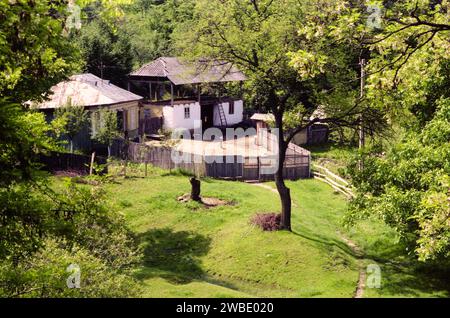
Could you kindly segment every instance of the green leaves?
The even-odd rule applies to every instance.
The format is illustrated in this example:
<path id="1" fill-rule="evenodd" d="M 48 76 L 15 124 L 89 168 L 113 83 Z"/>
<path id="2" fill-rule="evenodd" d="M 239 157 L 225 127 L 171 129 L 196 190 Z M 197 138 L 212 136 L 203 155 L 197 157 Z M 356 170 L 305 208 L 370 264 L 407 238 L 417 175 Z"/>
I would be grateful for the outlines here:
<path id="1" fill-rule="evenodd" d="M 93 118 L 93 124 L 94 130 L 92 133 L 92 138 L 97 141 L 108 146 L 108 150 L 112 144 L 113 140 L 120 135 L 118 127 L 117 112 L 106 109 L 108 108 L 104 108 L 98 111 L 97 111 L 92 114 Z"/>
<path id="2" fill-rule="evenodd" d="M 358 160 L 355 160 L 349 168 L 353 183 L 358 188 L 358 196 L 351 206 L 349 218 L 354 220 L 362 216 L 375 215 L 397 230 L 402 240 L 409 244 L 420 260 L 425 261 L 442 258 L 448 259 L 450 249 L 448 216 L 450 212 L 449 199 L 450 177 L 450 118 L 449 114 L 450 106 L 449 99 L 444 99 L 439 103 L 436 115 L 424 128 L 420 133 L 409 132 L 401 142 L 385 154 L 377 153 L 367 154 L 361 157 L 364 162 L 364 170 L 358 171 Z"/>
<path id="3" fill-rule="evenodd" d="M 63 27 L 67 12 L 64 2 L 50 2 L 42 0 L 32 1 L 19 1 L 3 1 L 0 7 L 0 15 L 2 19 L 0 26 L 0 96 L 10 96 L 14 102 L 23 102 L 30 100 L 41 100 L 50 87 L 65 78 L 67 74 L 77 69 L 78 65 L 76 52 L 67 38 L 62 36 Z M 54 13 L 49 15 L 50 11 Z"/>
<path id="4" fill-rule="evenodd" d="M 57 133 L 63 133 L 67 135 L 70 140 L 71 144 L 71 152 L 73 152 L 73 140 L 78 133 L 82 130 L 89 121 L 88 112 L 81 106 L 73 105 L 69 102 L 68 104 L 60 107 L 56 108 L 54 113 L 55 117 L 52 124 L 54 123 L 54 127 L 57 127 L 61 130 Z"/>
<path id="5" fill-rule="evenodd" d="M 298 71 L 300 76 L 304 80 L 311 79 L 325 71 L 324 66 L 328 61 L 328 57 L 324 55 L 316 54 L 309 52 L 300 49 L 294 53 L 290 52 L 288 54 L 291 60 L 289 65 Z"/>

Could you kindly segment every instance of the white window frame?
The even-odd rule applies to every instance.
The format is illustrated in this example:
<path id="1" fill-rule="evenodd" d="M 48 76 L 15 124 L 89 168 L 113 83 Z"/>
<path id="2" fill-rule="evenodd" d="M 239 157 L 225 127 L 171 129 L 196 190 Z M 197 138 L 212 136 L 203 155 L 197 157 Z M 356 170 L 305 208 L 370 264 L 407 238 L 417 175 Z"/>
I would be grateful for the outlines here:
<path id="1" fill-rule="evenodd" d="M 190 119 L 190 106 L 184 106 L 184 119 Z"/>

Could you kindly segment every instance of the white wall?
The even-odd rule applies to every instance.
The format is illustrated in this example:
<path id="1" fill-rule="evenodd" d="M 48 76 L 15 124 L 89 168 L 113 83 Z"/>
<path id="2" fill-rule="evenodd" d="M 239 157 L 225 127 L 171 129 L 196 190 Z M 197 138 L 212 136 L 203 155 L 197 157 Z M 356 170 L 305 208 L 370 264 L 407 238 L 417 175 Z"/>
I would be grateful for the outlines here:
<path id="1" fill-rule="evenodd" d="M 199 128 L 194 125 L 197 124 L 201 124 L 201 115 L 200 104 L 197 102 L 189 104 L 180 104 L 172 106 L 164 106 L 163 110 L 164 124 L 164 129 L 172 130 L 176 128 L 192 129 Z M 184 119 L 184 108 L 189 106 L 190 110 L 190 119 Z M 199 121 L 196 124 L 195 121 Z"/>
<path id="2" fill-rule="evenodd" d="M 229 102 L 226 102 L 222 103 L 222 106 L 226 117 L 227 125 L 231 125 L 236 124 L 242 121 L 243 119 L 243 101 L 241 100 L 237 100 L 235 101 L 234 102 L 234 112 L 233 114 L 229 114 Z M 214 108 L 214 117 L 213 122 L 214 126 L 221 126 L 221 124 L 219 112 L 219 105 L 215 105 Z"/>

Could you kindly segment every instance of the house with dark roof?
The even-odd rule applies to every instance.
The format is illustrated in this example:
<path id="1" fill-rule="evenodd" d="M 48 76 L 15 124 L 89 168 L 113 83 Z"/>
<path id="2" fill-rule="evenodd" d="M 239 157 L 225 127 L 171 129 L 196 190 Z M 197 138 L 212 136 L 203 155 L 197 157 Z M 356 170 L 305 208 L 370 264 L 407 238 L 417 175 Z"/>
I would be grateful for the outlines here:
<path id="1" fill-rule="evenodd" d="M 75 149 L 84 150 L 91 150 L 93 146 L 91 136 L 95 131 L 99 118 L 92 118 L 100 114 L 95 111 L 105 108 L 116 112 L 120 130 L 131 138 L 137 137 L 139 130 L 139 104 L 143 97 L 121 88 L 112 84 L 108 80 L 104 80 L 90 73 L 71 76 L 68 80 L 59 83 L 51 88 L 51 93 L 47 100 L 33 106 L 46 114 L 47 120 L 51 120 L 54 116 L 55 109 L 69 104 L 82 107 L 89 111 L 91 118 L 90 125 L 81 131 L 75 139 L 74 144 Z"/>
<path id="2" fill-rule="evenodd" d="M 243 118 L 243 103 L 242 98 L 227 96 L 224 84 L 231 82 L 241 82 L 247 79 L 245 75 L 230 63 L 216 60 L 201 60 L 194 62 L 190 62 L 174 57 L 161 57 L 128 74 L 128 90 L 138 92 L 147 98 L 142 104 L 141 121 L 143 131 L 148 134 L 154 133 L 160 128 L 167 130 L 173 130 L 179 128 L 191 130 L 217 127 L 221 128 L 235 125 L 241 122 Z M 158 127 L 155 123 L 160 123 L 162 127 Z"/>

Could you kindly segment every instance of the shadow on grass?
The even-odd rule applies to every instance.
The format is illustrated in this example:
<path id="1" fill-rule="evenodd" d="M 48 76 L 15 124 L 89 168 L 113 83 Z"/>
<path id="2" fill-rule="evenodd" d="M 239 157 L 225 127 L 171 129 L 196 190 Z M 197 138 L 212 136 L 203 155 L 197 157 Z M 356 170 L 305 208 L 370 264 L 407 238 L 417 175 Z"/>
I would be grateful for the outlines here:
<path id="1" fill-rule="evenodd" d="M 382 275 L 381 288 L 378 292 L 379 296 L 384 297 L 392 297 L 392 295 L 399 297 L 450 297 L 450 280 L 447 271 L 438 270 L 430 266 L 424 267 L 416 261 L 411 261 L 411 263 L 407 265 L 406 264 L 398 265 L 390 263 L 379 263 Z"/>
<path id="2" fill-rule="evenodd" d="M 316 234 L 308 233 L 304 231 L 293 230 L 292 233 L 303 238 L 312 242 L 316 243 L 320 249 L 321 247 L 328 252 L 332 250 L 333 246 L 339 249 L 345 253 L 355 258 L 359 258 L 364 257 L 356 254 L 348 245 L 343 242 L 336 239 L 329 238 L 322 236 Z"/>
<path id="3" fill-rule="evenodd" d="M 185 169 L 179 168 L 175 168 L 177 169 L 172 169 L 168 171 L 166 169 L 165 172 L 160 175 L 162 176 L 179 176 L 194 177 L 195 175 L 194 173 Z"/>
<path id="4" fill-rule="evenodd" d="M 318 247 L 328 251 L 336 247 L 354 258 L 365 259 L 365 263 L 375 263 L 380 266 L 382 278 L 382 284 L 381 289 L 377 291 L 378 296 L 383 297 L 424 297 L 422 296 L 450 297 L 450 280 L 449 269 L 444 269 L 442 265 L 438 267 L 420 263 L 416 260 L 406 255 L 403 248 L 399 246 L 395 248 L 391 246 L 388 250 L 383 250 L 379 249 L 375 253 L 370 251 L 362 255 L 356 255 L 345 243 L 335 239 L 310 233 L 304 230 L 300 231 L 296 230 L 293 233 L 318 245 Z"/>
<path id="5" fill-rule="evenodd" d="M 210 248 L 211 242 L 210 238 L 200 234 L 185 231 L 175 232 L 167 227 L 162 229 L 152 229 L 138 236 L 143 247 L 144 257 L 144 266 L 147 267 L 137 274 L 137 278 L 142 279 L 158 276 L 163 278 L 173 283 L 183 284 L 202 277 L 205 274 L 201 267 L 199 257 L 207 254 Z"/>

